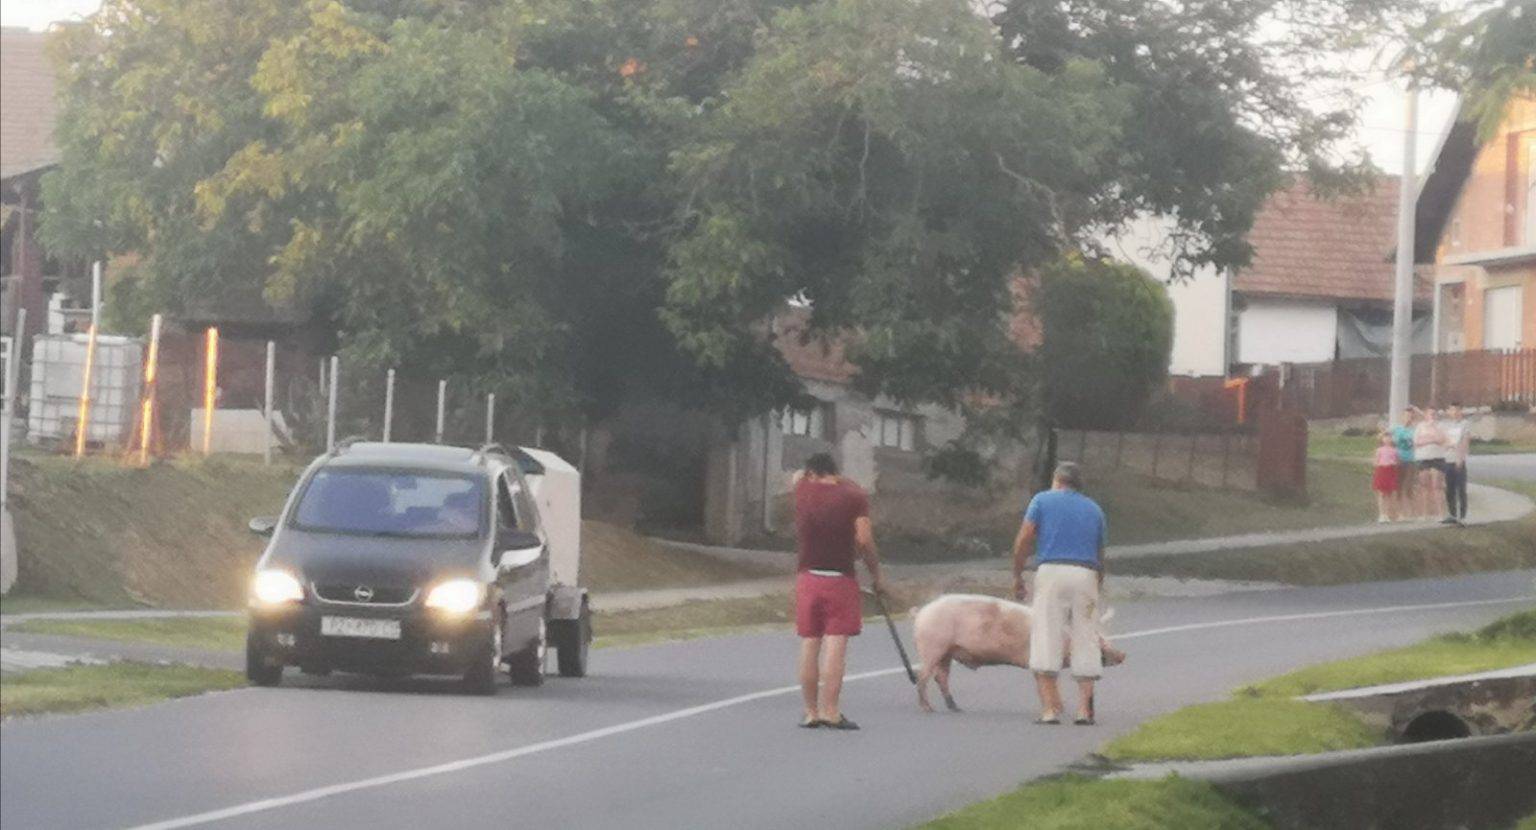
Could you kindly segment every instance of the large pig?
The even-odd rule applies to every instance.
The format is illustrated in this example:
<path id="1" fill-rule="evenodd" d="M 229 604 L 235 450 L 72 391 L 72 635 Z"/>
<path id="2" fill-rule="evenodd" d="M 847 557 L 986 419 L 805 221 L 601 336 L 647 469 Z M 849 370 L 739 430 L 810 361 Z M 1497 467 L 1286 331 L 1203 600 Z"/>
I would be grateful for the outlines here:
<path id="1" fill-rule="evenodd" d="M 949 594 L 933 600 L 917 611 L 914 620 L 914 637 L 920 665 L 917 686 L 919 705 L 925 711 L 933 711 L 926 694 L 929 678 L 936 679 L 946 705 L 952 711 L 959 711 L 949 688 L 949 670 L 953 660 L 971 669 L 993 665 L 1012 665 L 1028 669 L 1030 642 L 1031 608 L 1026 605 L 985 595 Z M 1105 666 L 1117 665 L 1125 659 L 1124 653 L 1112 647 L 1100 637 Z"/>

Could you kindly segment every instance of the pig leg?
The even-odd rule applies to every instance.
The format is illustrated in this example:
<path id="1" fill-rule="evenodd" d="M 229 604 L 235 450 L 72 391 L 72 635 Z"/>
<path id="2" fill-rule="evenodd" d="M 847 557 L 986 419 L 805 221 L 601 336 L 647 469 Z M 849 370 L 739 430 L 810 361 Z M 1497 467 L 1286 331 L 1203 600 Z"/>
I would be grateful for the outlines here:
<path id="1" fill-rule="evenodd" d="M 916 685 L 919 705 L 921 710 L 931 714 L 934 710 L 928 698 L 927 690 L 929 681 L 935 674 L 939 660 L 930 659 L 931 656 L 924 655 L 922 664 L 919 670 Z M 947 663 L 947 655 L 940 658 Z"/>
<path id="2" fill-rule="evenodd" d="M 952 696 L 949 685 L 949 679 L 951 663 L 947 657 L 937 664 L 935 675 L 937 682 L 947 708 L 953 712 L 961 711 Z"/>

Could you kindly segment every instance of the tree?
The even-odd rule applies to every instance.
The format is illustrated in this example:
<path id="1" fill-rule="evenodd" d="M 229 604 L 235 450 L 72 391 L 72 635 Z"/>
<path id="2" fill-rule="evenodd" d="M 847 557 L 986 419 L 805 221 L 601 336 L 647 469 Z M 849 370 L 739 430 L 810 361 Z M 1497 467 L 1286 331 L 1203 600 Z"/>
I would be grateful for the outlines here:
<path id="1" fill-rule="evenodd" d="M 1043 368 L 1044 409 L 1052 423 L 1075 428 L 1121 428 L 1133 424 L 1154 392 L 1166 378 L 1173 328 L 1173 306 L 1163 285 L 1134 266 L 1107 260 L 1087 260 L 1073 255 L 1041 270 L 1039 281 L 1039 314 L 1043 331 L 1040 361 Z"/>
<path id="2" fill-rule="evenodd" d="M 1416 33 L 1418 46 L 1405 52 L 1404 64 L 1427 82 L 1462 93 L 1461 119 L 1477 124 L 1482 137 L 1491 136 L 1501 124 L 1513 98 L 1536 96 L 1536 8 L 1527 0 L 1478 0 L 1463 8 L 1439 14 Z"/>

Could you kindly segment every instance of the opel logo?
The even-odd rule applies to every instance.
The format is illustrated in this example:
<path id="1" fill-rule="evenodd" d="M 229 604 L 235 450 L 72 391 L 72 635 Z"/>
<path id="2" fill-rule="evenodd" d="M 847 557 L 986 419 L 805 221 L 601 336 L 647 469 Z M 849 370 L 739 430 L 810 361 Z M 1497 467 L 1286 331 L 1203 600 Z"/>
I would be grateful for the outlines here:
<path id="1" fill-rule="evenodd" d="M 354 589 L 354 596 L 357 601 L 362 602 L 371 602 L 374 595 L 374 590 L 368 586 L 359 586 Z"/>

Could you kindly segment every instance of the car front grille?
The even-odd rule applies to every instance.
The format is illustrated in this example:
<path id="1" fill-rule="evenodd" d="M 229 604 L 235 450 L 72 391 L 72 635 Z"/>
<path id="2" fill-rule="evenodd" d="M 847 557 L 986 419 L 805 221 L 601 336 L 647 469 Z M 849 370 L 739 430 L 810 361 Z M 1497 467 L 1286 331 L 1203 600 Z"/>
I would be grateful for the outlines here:
<path id="1" fill-rule="evenodd" d="M 401 588 L 334 583 L 312 585 L 315 595 L 324 602 L 374 606 L 401 605 L 408 604 L 414 600 L 418 592 L 417 588 Z"/>

